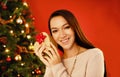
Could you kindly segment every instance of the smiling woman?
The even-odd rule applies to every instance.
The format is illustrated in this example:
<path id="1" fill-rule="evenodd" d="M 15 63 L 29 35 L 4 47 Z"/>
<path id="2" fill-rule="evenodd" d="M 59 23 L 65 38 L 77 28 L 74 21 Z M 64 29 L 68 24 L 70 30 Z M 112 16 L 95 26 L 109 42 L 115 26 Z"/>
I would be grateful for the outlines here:
<path id="1" fill-rule="evenodd" d="M 47 47 L 43 45 L 39 45 L 35 48 L 35 52 L 36 54 L 40 59 L 46 66 L 46 71 L 44 77 L 104 77 L 105 68 L 104 65 L 104 57 L 102 52 L 100 49 L 93 46 L 92 43 L 90 43 L 84 35 L 77 20 L 73 14 L 70 11 L 66 10 L 61 9 L 63 10 L 58 10 L 52 13 L 49 19 L 48 24 L 49 29 L 50 33 L 54 40 L 57 44 L 58 48 L 59 49 L 63 52 L 63 56 L 61 58 L 60 55 L 58 53 L 57 49 L 51 42 L 51 48 L 48 49 Z M 48 55 L 41 55 L 42 53 L 46 53 Z M 35 45 L 37 43 L 36 41 Z M 50 51 L 45 51 L 48 50 Z"/>

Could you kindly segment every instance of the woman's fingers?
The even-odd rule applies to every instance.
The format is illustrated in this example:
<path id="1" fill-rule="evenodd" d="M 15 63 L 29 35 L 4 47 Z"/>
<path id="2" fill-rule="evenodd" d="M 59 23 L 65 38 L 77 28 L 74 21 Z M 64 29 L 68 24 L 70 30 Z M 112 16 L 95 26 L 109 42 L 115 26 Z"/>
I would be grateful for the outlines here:
<path id="1" fill-rule="evenodd" d="M 43 56 L 39 59 L 47 66 L 51 66 L 50 65 L 48 61 L 48 57 L 47 56 Z"/>
<path id="2" fill-rule="evenodd" d="M 59 55 L 56 47 L 55 47 L 51 42 L 50 47 L 46 47 L 44 43 L 42 44 L 37 43 L 39 42 L 35 42 L 34 47 L 35 53 L 46 66 L 50 66 L 58 63 L 62 60 L 61 59 Z"/>
<path id="3" fill-rule="evenodd" d="M 53 54 L 51 52 L 51 48 L 48 49 L 47 47 L 45 51 L 44 50 L 45 55 L 52 59 L 53 58 Z"/>
<path id="4" fill-rule="evenodd" d="M 37 52 L 40 47 L 39 43 L 37 42 L 35 42 L 34 47 L 35 54 Z"/>
<path id="5" fill-rule="evenodd" d="M 34 47 L 34 51 L 36 55 L 39 55 L 41 51 L 42 52 L 45 48 L 44 45 L 40 45 L 38 42 L 35 42 Z"/>
<path id="6" fill-rule="evenodd" d="M 51 66 L 57 64 L 61 62 L 61 60 L 60 56 L 59 56 L 55 53 L 58 51 L 56 51 L 51 47 L 49 48 L 47 48 L 45 52 L 43 53 L 45 53 L 47 57 L 46 58 L 48 62 L 49 62 Z"/>
<path id="7" fill-rule="evenodd" d="M 59 58 L 60 56 L 57 49 L 53 44 L 54 43 L 50 43 L 51 47 L 54 49 L 55 53 Z"/>
<path id="8" fill-rule="evenodd" d="M 44 55 L 43 51 L 44 53 L 46 50 L 45 45 L 44 44 L 40 44 L 37 42 L 35 42 L 34 47 L 34 51 L 35 53 L 46 66 L 49 66 L 48 58 L 45 56 Z"/>

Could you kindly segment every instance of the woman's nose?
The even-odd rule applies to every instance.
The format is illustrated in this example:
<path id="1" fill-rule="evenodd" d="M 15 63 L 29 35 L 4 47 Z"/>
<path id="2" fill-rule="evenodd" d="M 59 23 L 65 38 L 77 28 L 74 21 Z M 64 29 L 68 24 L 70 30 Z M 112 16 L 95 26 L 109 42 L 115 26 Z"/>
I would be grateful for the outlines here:
<path id="1" fill-rule="evenodd" d="M 63 30 L 61 30 L 59 36 L 59 37 L 64 38 L 66 35 L 65 31 Z"/>

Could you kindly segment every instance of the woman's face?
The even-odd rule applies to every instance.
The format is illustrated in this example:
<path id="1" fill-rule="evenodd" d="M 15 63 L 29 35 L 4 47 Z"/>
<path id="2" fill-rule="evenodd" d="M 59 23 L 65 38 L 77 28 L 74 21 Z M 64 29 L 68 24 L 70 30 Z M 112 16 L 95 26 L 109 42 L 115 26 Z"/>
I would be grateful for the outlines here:
<path id="1" fill-rule="evenodd" d="M 61 16 L 55 16 L 57 17 L 53 17 L 50 22 L 50 27 L 53 38 L 57 44 L 59 44 L 64 50 L 69 49 L 75 44 L 75 37 L 73 29 L 71 27 L 65 19 Z"/>

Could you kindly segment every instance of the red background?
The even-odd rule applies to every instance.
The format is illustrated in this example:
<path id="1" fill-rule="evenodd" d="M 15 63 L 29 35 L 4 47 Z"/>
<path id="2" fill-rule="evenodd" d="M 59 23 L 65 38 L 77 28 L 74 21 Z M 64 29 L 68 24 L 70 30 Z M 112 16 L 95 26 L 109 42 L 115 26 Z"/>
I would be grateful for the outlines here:
<path id="1" fill-rule="evenodd" d="M 56 10 L 59 9 L 67 9 L 73 12 L 75 16 L 76 16 L 78 20 L 81 25 L 81 27 L 85 34 L 88 39 L 95 45 L 102 50 L 103 50 L 104 56 L 106 61 L 107 67 L 108 76 L 111 77 L 120 77 L 119 70 L 120 72 L 120 64 L 119 59 L 120 45 L 120 1 L 118 0 L 27 0 L 27 1 L 29 5 L 33 15 L 35 18 L 35 26 L 36 30 L 40 32 L 44 31 L 49 32 L 48 29 L 47 25 L 48 19 L 51 13 Z"/>

